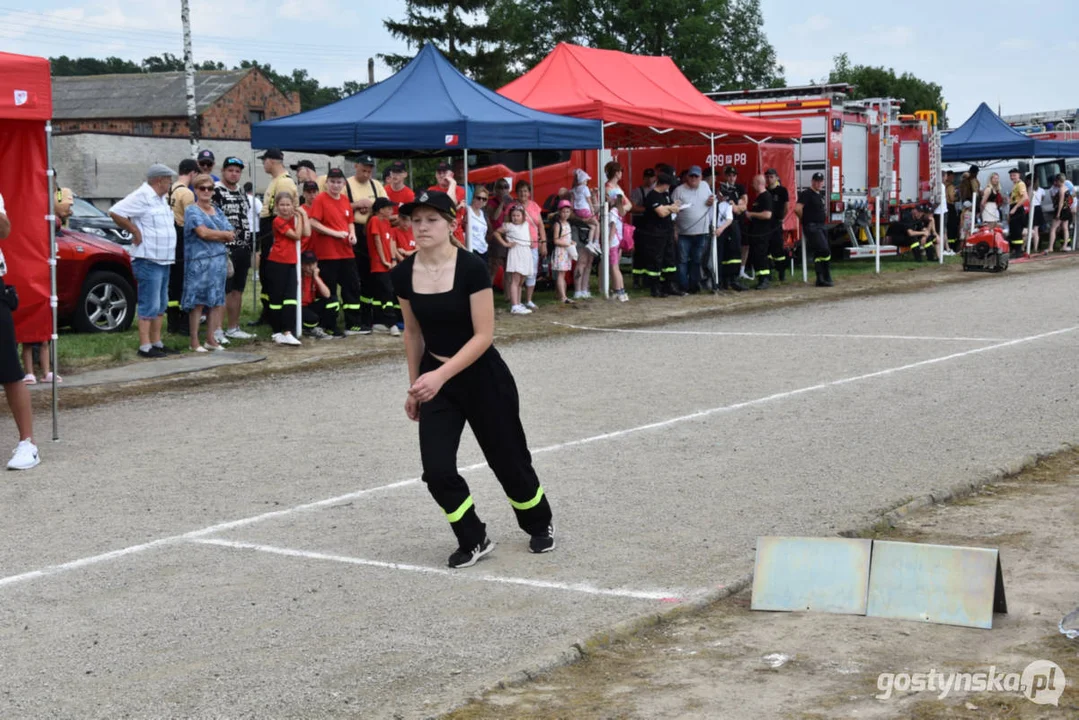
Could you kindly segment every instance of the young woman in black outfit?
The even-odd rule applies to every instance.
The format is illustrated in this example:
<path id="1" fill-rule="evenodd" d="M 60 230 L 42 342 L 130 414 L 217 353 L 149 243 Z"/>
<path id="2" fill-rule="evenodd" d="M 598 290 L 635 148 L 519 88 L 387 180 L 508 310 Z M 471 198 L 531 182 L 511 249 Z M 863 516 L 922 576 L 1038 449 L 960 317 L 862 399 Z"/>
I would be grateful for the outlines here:
<path id="1" fill-rule="evenodd" d="M 400 214 L 411 217 L 417 252 L 390 271 L 404 319 L 404 337 L 410 381 L 405 410 L 409 418 L 418 422 L 423 479 L 433 497 L 445 513 L 458 542 L 458 548 L 448 559 L 451 568 L 469 567 L 495 547 L 477 513 L 467 483 L 457 472 L 456 456 L 465 422 L 469 423 L 489 465 L 505 490 L 520 527 L 531 536 L 529 548 L 532 553 L 545 553 L 555 548 L 551 509 L 534 470 L 520 418 L 518 392 L 512 374 L 493 345 L 494 309 L 492 286 L 485 263 L 450 240 L 456 225 L 456 203 L 443 192 L 427 191 L 400 207 Z"/>

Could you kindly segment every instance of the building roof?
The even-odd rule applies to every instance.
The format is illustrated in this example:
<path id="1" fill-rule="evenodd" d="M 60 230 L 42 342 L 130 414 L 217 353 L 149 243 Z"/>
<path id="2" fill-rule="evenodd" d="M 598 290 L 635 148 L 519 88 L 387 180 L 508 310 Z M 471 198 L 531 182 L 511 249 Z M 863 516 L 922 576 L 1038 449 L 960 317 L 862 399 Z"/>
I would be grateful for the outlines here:
<path id="1" fill-rule="evenodd" d="M 185 77 L 183 72 L 156 73 L 118 74 L 53 78 L 53 119 L 67 119 L 183 117 L 187 114 Z M 252 69 L 227 71 L 200 71 L 195 74 L 196 111 L 200 114 L 243 79 Z"/>

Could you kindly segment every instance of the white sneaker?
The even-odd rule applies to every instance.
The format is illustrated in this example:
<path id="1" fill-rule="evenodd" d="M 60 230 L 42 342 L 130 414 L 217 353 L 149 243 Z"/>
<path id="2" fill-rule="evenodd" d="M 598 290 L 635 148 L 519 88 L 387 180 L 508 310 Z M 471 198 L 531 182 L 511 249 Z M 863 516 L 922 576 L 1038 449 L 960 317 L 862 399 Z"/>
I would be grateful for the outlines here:
<path id="1" fill-rule="evenodd" d="M 595 240 L 587 244 L 586 248 L 596 256 L 600 255 L 602 251 L 600 246 Z"/>
<path id="2" fill-rule="evenodd" d="M 534 302 L 530 301 L 525 304 L 525 305 L 528 309 L 533 310 L 538 310 L 538 307 Z"/>
<path id="3" fill-rule="evenodd" d="M 630 299 L 628 295 L 624 292 L 618 294 L 618 300 L 621 302 L 626 302 Z"/>
<path id="4" fill-rule="evenodd" d="M 272 342 L 276 344 L 282 344 L 281 337 L 282 339 L 282 333 L 273 333 L 271 337 Z"/>
<path id="5" fill-rule="evenodd" d="M 400 337 L 401 333 L 400 329 L 395 325 L 389 327 L 389 334 L 393 337 Z"/>
<path id="6" fill-rule="evenodd" d="M 13 452 L 12 456 L 7 465 L 8 470 L 27 470 L 36 466 L 40 463 L 40 459 L 38 449 L 31 440 L 22 440 Z"/>
<path id="7" fill-rule="evenodd" d="M 214 333 L 214 340 L 219 344 L 228 344 L 229 342 L 225 334 L 224 330 L 218 328 Z"/>
<path id="8" fill-rule="evenodd" d="M 588 291 L 583 291 L 581 294 L 581 298 L 584 299 L 590 299 L 592 298 L 592 294 Z"/>
<path id="9" fill-rule="evenodd" d="M 374 324 L 372 327 L 372 332 L 375 334 L 389 334 L 390 332 L 389 327 L 383 324 Z"/>
<path id="10" fill-rule="evenodd" d="M 532 311 L 523 305 L 515 305 L 510 309 L 511 314 L 524 315 L 531 314 Z"/>
<path id="11" fill-rule="evenodd" d="M 292 346 L 300 346 L 302 343 L 289 332 L 287 332 L 274 335 L 273 340 L 276 344 Z"/>
<path id="12" fill-rule="evenodd" d="M 234 339 L 252 339 L 256 337 L 255 335 L 247 332 L 237 327 L 229 329 L 224 333 L 226 337 Z"/>

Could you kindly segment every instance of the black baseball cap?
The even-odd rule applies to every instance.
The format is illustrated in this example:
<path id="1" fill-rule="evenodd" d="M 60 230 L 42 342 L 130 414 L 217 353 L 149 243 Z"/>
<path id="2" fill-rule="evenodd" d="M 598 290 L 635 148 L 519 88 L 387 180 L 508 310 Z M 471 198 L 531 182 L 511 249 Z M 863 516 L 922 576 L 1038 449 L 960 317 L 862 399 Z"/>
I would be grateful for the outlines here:
<path id="1" fill-rule="evenodd" d="M 388 168 L 389 172 L 407 172 L 407 167 L 405 163 L 401 161 L 395 161 Z"/>
<path id="2" fill-rule="evenodd" d="M 361 154 L 355 157 L 354 163 L 358 165 L 375 166 L 376 162 L 372 156 L 368 154 Z"/>
<path id="3" fill-rule="evenodd" d="M 449 163 L 443 161 L 438 164 L 437 169 L 438 172 L 447 171 L 452 171 L 452 165 Z"/>
<path id="4" fill-rule="evenodd" d="M 295 171 L 302 167 L 310 168 L 314 172 L 315 167 L 312 161 L 308 160 L 301 160 L 294 164 L 289 167 Z"/>
<path id="5" fill-rule="evenodd" d="M 1018 174 L 1020 174 L 1020 170 L 1017 168 L 1012 168 L 1009 170 L 1009 174 L 1013 173 Z"/>
<path id="6" fill-rule="evenodd" d="M 190 158 L 185 158 L 179 163 L 178 172 L 179 175 L 185 175 L 199 170 L 198 163 L 194 160 Z"/>
<path id="7" fill-rule="evenodd" d="M 258 159 L 261 160 L 271 159 L 272 160 L 283 160 L 284 156 L 281 150 L 274 148 L 265 151 Z"/>
<path id="8" fill-rule="evenodd" d="M 675 178 L 671 174 L 664 172 L 660 172 L 657 177 L 657 183 L 663 185 L 670 185 L 674 183 Z"/>
<path id="9" fill-rule="evenodd" d="M 770 168 L 766 170 L 765 175 L 768 176 L 774 176 L 778 177 L 778 173 L 776 169 L 772 168 Z"/>
<path id="10" fill-rule="evenodd" d="M 229 156 L 224 160 L 222 168 L 226 168 L 231 166 L 235 166 L 243 169 L 245 166 L 244 162 L 240 159 L 234 156 Z"/>
<path id="11" fill-rule="evenodd" d="M 400 215 L 411 216 L 415 209 L 419 207 L 430 207 L 441 213 L 451 215 L 455 214 L 456 210 L 456 203 L 445 192 L 429 190 L 423 192 L 412 202 L 403 204 L 400 208 Z"/>
<path id="12" fill-rule="evenodd" d="M 327 179 L 346 179 L 344 172 L 341 168 L 335 167 L 329 170 L 327 174 Z"/>
<path id="13" fill-rule="evenodd" d="M 198 163 L 208 162 L 212 163 L 215 161 L 215 157 L 212 151 L 206 149 L 199 152 L 197 156 Z"/>
<path id="14" fill-rule="evenodd" d="M 319 190 L 317 182 L 308 180 L 303 183 L 302 192 L 316 192 Z"/>
<path id="15" fill-rule="evenodd" d="M 737 175 L 738 171 L 734 166 L 727 166 L 724 171 L 724 175 Z"/>
<path id="16" fill-rule="evenodd" d="M 646 168 L 643 173 L 644 178 L 645 177 L 654 177 L 656 173 L 655 169 L 653 168 Z"/>
<path id="17" fill-rule="evenodd" d="M 301 258 L 301 264 L 309 264 L 316 263 L 318 259 L 315 253 L 312 250 L 302 251 Z"/>
<path id="18" fill-rule="evenodd" d="M 825 178 L 822 172 L 817 172 L 812 175 L 812 181 L 823 181 Z"/>
<path id="19" fill-rule="evenodd" d="M 394 202 L 385 197 L 377 197 L 372 206 L 371 212 L 376 213 L 386 207 L 394 207 Z"/>

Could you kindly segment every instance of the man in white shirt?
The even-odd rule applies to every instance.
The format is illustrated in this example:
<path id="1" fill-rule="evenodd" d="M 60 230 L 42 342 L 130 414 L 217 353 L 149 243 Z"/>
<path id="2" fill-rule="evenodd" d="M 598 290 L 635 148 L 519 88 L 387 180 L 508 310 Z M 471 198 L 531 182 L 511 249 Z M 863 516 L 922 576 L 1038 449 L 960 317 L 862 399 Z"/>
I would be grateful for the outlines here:
<path id="1" fill-rule="evenodd" d="M 38 450 L 32 439 L 32 407 L 29 391 L 23 380 L 23 370 L 19 357 L 11 308 L 0 298 L 0 380 L 20 436 L 20 441 L 7 465 L 8 470 L 26 470 L 35 467 L 40 461 Z M 12 227 L 6 212 L 3 197 L 0 195 L 0 240 L 9 237 Z M 0 252 L 0 276 L 6 275 L 6 264 Z M 4 283 L 0 279 L 0 294 L 4 294 Z"/>
<path id="2" fill-rule="evenodd" d="M 694 164 L 687 172 L 686 182 L 675 189 L 672 194 L 672 201 L 680 207 L 675 220 L 678 235 L 680 251 L 678 266 L 678 280 L 682 290 L 694 294 L 699 292 L 701 280 L 701 260 L 709 234 L 713 206 L 715 202 L 715 198 L 708 184 L 702 181 L 702 169 Z"/>
<path id="3" fill-rule="evenodd" d="M 132 234 L 132 269 L 138 285 L 138 303 L 139 357 L 160 358 L 166 355 L 161 337 L 163 317 L 167 308 L 170 266 L 175 262 L 176 236 L 173 214 L 166 197 L 176 173 L 166 165 L 154 164 L 148 169 L 146 183 L 110 208 L 109 215 L 121 228 Z"/>

